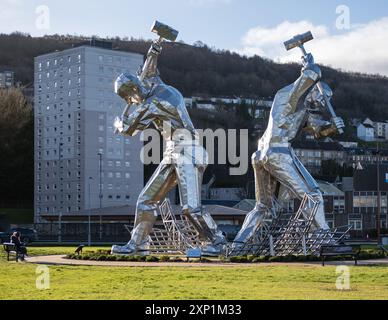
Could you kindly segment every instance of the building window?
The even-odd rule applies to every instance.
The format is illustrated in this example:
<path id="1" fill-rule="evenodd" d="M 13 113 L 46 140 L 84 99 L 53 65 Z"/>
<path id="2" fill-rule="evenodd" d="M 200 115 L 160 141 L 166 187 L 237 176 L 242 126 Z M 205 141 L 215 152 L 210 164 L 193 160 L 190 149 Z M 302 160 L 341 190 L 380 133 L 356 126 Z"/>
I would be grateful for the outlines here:
<path id="1" fill-rule="evenodd" d="M 349 226 L 353 229 L 351 230 L 360 231 L 362 230 L 362 220 L 360 219 L 349 219 Z"/>

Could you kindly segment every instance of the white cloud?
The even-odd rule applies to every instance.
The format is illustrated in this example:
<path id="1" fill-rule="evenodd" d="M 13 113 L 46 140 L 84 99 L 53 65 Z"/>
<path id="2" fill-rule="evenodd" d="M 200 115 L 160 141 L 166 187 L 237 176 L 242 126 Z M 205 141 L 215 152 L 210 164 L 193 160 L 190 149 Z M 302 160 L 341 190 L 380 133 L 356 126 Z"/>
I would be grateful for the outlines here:
<path id="1" fill-rule="evenodd" d="M 388 16 L 379 20 L 374 21 L 361 25 L 353 25 L 352 28 L 339 34 L 333 35 L 325 25 L 315 25 L 307 21 L 302 21 L 294 23 L 286 21 L 273 28 L 256 27 L 248 31 L 242 40 L 242 48 L 234 51 L 250 56 L 256 54 L 281 62 L 300 61 L 301 52 L 297 49 L 287 52 L 284 47 L 283 42 L 291 38 L 295 35 L 311 30 L 315 39 L 305 45 L 308 52 L 312 52 L 317 63 L 323 64 L 350 71 L 356 71 L 375 74 L 377 73 L 388 76 Z"/>

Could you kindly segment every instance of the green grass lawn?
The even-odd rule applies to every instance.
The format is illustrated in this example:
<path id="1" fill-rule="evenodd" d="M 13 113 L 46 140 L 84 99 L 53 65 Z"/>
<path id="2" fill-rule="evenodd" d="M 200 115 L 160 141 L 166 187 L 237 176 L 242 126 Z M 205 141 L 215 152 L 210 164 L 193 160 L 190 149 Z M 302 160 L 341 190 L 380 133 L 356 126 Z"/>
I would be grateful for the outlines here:
<path id="1" fill-rule="evenodd" d="M 338 291 L 335 286 L 337 277 L 335 267 L 323 267 L 316 265 L 307 266 L 295 265 L 278 265 L 264 266 L 259 264 L 253 267 L 244 266 L 232 267 L 159 268 L 96 267 L 50 266 L 51 289 L 43 291 L 36 289 L 36 265 L 24 263 L 7 262 L 3 253 L 0 254 L 0 299 L 99 299 L 103 300 L 116 299 L 230 299 L 234 300 L 249 299 L 388 299 L 388 267 L 351 267 L 351 291 Z M 65 254 L 74 252 L 74 247 L 63 247 L 39 248 L 30 248 L 30 255 Z M 84 251 L 96 250 L 101 248 L 91 248 Z"/>

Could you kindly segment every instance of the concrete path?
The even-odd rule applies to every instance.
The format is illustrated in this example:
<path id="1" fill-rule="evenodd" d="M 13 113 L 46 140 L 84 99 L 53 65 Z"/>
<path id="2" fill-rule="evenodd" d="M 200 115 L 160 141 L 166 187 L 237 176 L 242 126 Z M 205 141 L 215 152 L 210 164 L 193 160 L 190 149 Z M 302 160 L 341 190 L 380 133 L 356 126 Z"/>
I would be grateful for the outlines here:
<path id="1" fill-rule="evenodd" d="M 273 266 L 279 265 L 312 266 L 321 266 L 321 262 L 291 263 L 262 263 L 248 264 L 226 263 L 187 263 L 183 262 L 179 263 L 162 263 L 164 262 L 156 263 L 134 262 L 97 261 L 77 260 L 65 259 L 65 255 L 52 255 L 48 256 L 35 256 L 26 258 L 26 262 L 35 264 L 54 265 L 84 266 L 116 267 L 196 267 L 194 268 L 202 267 L 250 267 Z M 388 259 L 382 259 L 380 260 L 375 260 L 359 261 L 359 266 L 383 265 L 388 267 Z M 326 266 L 334 266 L 343 265 L 354 266 L 354 261 L 335 261 L 333 262 L 326 262 Z"/>

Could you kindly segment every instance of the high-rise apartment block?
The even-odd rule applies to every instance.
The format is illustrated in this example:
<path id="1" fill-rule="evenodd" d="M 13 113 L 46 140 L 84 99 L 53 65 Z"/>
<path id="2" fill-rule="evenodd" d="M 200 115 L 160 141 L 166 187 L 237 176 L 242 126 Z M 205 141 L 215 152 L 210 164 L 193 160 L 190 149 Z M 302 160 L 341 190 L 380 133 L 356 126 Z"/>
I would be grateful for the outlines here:
<path id="1" fill-rule="evenodd" d="M 142 55 L 111 50 L 90 46 L 81 46 L 62 51 L 46 54 L 35 58 L 35 201 L 35 222 L 44 222 L 43 217 L 55 215 L 61 216 L 65 214 L 82 215 L 89 209 L 134 205 L 143 186 L 143 165 L 140 159 L 142 144 L 139 138 L 128 138 L 114 134 L 114 117 L 121 115 L 126 103 L 114 93 L 114 81 L 119 74 L 125 71 L 136 72 L 143 63 Z"/>

